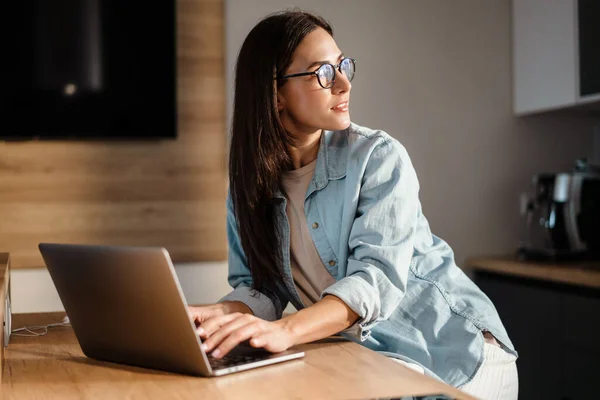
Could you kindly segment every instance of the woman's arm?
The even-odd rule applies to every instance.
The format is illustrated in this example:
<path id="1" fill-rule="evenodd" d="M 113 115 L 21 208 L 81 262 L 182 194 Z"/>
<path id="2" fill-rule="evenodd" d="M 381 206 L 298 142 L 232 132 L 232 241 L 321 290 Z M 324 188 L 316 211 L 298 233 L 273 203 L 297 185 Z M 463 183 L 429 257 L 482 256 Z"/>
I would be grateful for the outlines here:
<path id="1" fill-rule="evenodd" d="M 277 322 L 293 337 L 294 345 L 310 342 L 324 338 L 340 332 L 353 325 L 360 316 L 356 313 L 341 300 L 337 297 L 332 295 L 328 295 L 311 306 L 285 317 Z"/>
<path id="2" fill-rule="evenodd" d="M 341 331 L 351 326 L 358 320 L 359 316 L 340 299 L 329 294 L 313 305 L 286 317 L 274 322 L 265 321 L 250 314 L 234 313 L 212 318 L 199 325 L 198 333 L 203 340 L 204 349 L 216 358 L 224 356 L 236 346 L 241 343 L 248 340 L 253 347 L 261 347 L 272 352 L 284 351 L 292 346 L 324 338 Z"/>

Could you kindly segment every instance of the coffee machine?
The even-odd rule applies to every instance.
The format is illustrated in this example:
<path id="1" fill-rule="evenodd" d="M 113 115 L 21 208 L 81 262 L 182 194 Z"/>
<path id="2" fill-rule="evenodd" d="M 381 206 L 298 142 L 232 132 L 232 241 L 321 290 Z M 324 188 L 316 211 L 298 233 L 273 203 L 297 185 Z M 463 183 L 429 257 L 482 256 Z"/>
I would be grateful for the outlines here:
<path id="1" fill-rule="evenodd" d="M 573 172 L 540 174 L 533 177 L 531 192 L 524 196 L 521 207 L 522 225 L 522 232 L 517 254 L 518 258 L 522 260 L 562 261 L 585 260 L 600 260 L 600 170 L 579 163 Z"/>

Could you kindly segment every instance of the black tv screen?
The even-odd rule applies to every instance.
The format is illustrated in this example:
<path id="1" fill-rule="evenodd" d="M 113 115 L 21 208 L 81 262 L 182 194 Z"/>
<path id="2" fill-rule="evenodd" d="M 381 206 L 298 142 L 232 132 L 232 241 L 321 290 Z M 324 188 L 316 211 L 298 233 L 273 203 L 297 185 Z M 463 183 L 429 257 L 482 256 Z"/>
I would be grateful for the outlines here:
<path id="1" fill-rule="evenodd" d="M 2 125 L 0 139 L 123 139 L 176 138 L 176 0 L 143 1 L 125 0 L 17 0 L 2 4 L 2 21 L 11 34 L 3 39 L 3 73 L 0 79 L 0 109 Z"/>

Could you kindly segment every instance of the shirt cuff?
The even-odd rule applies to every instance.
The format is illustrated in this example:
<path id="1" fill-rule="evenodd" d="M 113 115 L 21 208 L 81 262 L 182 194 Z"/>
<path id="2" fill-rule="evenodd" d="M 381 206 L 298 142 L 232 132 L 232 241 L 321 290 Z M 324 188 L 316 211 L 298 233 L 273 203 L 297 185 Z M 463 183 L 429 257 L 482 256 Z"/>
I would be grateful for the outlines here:
<path id="1" fill-rule="evenodd" d="M 329 287 L 322 293 L 321 298 L 327 295 L 334 295 L 340 299 L 360 317 L 356 323 L 343 331 L 341 333 L 356 339 L 362 342 L 368 339 L 371 334 L 371 330 L 378 322 L 378 317 L 380 314 L 380 303 L 378 295 L 374 293 L 374 289 L 368 284 L 361 279 L 356 277 L 345 277 Z"/>
<path id="2" fill-rule="evenodd" d="M 269 321 L 275 321 L 277 318 L 276 308 L 272 300 L 264 294 L 247 286 L 238 286 L 237 288 L 221 299 L 217 302 L 232 301 L 238 301 L 243 303 L 250 308 L 250 309 L 256 317 Z"/>

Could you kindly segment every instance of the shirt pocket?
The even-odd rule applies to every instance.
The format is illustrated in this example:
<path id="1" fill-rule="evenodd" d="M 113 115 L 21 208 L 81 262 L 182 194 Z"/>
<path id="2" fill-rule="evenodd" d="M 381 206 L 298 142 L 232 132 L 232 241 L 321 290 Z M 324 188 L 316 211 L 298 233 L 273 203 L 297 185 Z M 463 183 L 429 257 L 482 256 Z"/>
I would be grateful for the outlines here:
<path id="1" fill-rule="evenodd" d="M 321 213 L 314 200 L 316 193 L 305 203 L 305 214 L 310 234 L 320 259 L 326 269 L 336 281 L 340 279 L 340 259 L 334 250 L 329 237 L 339 237 L 339 231 L 337 236 L 332 230 L 339 229 L 330 218 L 323 218 L 321 214 L 332 216 L 331 213 Z"/>

